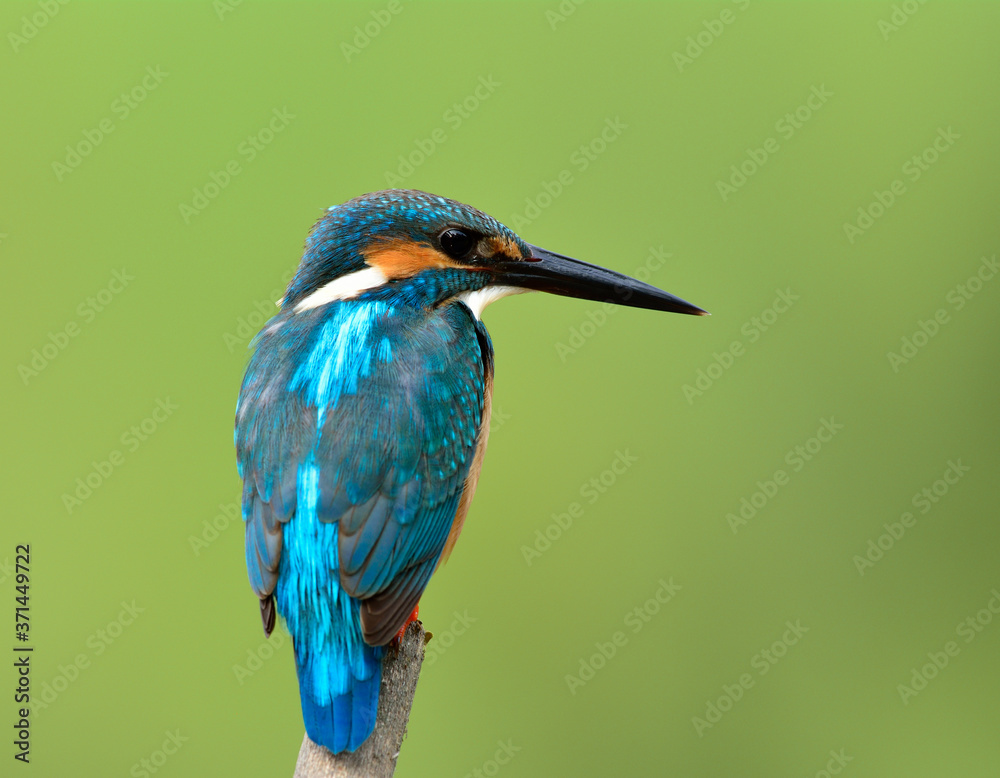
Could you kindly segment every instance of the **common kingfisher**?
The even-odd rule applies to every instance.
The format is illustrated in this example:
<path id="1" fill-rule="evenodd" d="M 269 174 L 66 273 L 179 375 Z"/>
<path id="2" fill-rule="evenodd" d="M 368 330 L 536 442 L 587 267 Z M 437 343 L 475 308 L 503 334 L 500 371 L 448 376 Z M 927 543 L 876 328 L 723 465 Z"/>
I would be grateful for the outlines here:
<path id="1" fill-rule="evenodd" d="M 628 276 L 530 245 L 497 220 L 470 206 L 417 190 L 389 190 L 366 194 L 329 209 L 311 230 L 298 268 L 275 314 L 255 337 L 236 407 L 235 433 L 249 580 L 259 600 L 265 634 L 270 635 L 279 612 L 292 636 L 304 723 L 309 739 L 335 753 L 356 750 L 374 730 L 384 649 L 416 616 L 417 604 L 433 572 L 449 555 L 464 524 L 478 481 L 488 438 L 494 363 L 491 339 L 480 317 L 487 304 L 511 294 L 536 291 L 674 313 L 705 314 L 700 308 Z"/>

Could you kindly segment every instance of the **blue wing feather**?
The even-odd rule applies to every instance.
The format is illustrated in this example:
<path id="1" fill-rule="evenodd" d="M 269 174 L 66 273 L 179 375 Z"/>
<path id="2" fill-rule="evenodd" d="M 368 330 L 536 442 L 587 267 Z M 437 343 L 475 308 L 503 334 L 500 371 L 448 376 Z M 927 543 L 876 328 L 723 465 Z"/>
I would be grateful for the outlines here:
<path id="1" fill-rule="evenodd" d="M 430 309 L 364 297 L 305 312 L 280 314 L 258 335 L 237 406 L 236 445 L 244 487 L 243 512 L 247 527 L 247 564 L 251 585 L 263 602 L 274 596 L 293 636 L 305 724 L 312 739 L 336 751 L 359 746 L 374 725 L 382 648 L 403 623 L 426 586 L 447 540 L 474 453 L 482 414 L 489 344 L 468 309 L 457 302 Z"/>

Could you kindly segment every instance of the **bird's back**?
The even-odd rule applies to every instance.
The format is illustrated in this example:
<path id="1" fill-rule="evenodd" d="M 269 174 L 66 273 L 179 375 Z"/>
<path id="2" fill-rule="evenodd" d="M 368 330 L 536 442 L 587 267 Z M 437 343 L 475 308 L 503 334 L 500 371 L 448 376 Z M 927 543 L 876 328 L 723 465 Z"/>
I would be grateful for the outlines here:
<path id="1" fill-rule="evenodd" d="M 306 311 L 276 316 L 258 337 L 238 402 L 236 440 L 244 492 L 248 566 L 251 582 L 266 611 L 274 596 L 294 640 L 304 716 L 310 738 L 334 751 L 356 748 L 370 734 L 377 704 L 381 651 L 411 613 L 440 557 L 457 516 L 477 452 L 492 371 L 492 350 L 485 329 L 463 304 L 453 301 L 431 309 L 394 291 L 393 295 L 373 293 Z"/>

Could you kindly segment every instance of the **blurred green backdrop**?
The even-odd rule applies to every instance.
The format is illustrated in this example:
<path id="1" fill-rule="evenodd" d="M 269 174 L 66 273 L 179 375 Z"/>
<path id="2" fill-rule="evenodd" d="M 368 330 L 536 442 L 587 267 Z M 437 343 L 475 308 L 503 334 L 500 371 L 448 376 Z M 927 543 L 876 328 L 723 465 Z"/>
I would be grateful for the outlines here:
<path id="1" fill-rule="evenodd" d="M 6 444 L 0 587 L 13 648 L 15 544 L 31 544 L 32 746 L 31 775 L 290 776 L 303 732 L 289 640 L 264 638 L 244 567 L 231 422 L 248 343 L 294 270 L 306 232 L 327 206 L 390 184 L 424 189 L 474 204 L 518 229 L 528 241 L 640 276 L 712 311 L 711 319 L 661 315 L 535 295 L 506 300 L 486 313 L 497 352 L 494 428 L 480 491 L 456 552 L 421 602 L 432 641 L 397 772 L 401 776 L 646 774 L 688 776 L 938 775 L 995 776 L 1000 755 L 1000 582 L 997 507 L 998 172 L 1000 6 L 993 3 L 571 3 L 66 2 L 45 0 L 0 6 L 3 189 L 0 193 L 0 250 L 9 302 L 3 309 L 2 421 Z M 6 694 L 2 719 L 10 731 L 19 707 Z"/>

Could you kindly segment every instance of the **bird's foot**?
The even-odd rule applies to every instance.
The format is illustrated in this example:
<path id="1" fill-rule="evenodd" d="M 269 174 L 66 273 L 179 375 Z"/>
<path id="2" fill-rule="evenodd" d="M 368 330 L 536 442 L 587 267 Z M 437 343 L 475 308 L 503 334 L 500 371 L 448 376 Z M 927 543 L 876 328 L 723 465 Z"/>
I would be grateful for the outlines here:
<path id="1" fill-rule="evenodd" d="M 401 640 L 407 628 L 410 624 L 418 619 L 419 613 L 419 604 L 417 604 L 408 618 L 402 627 L 395 636 L 394 640 L 399 641 Z"/>

